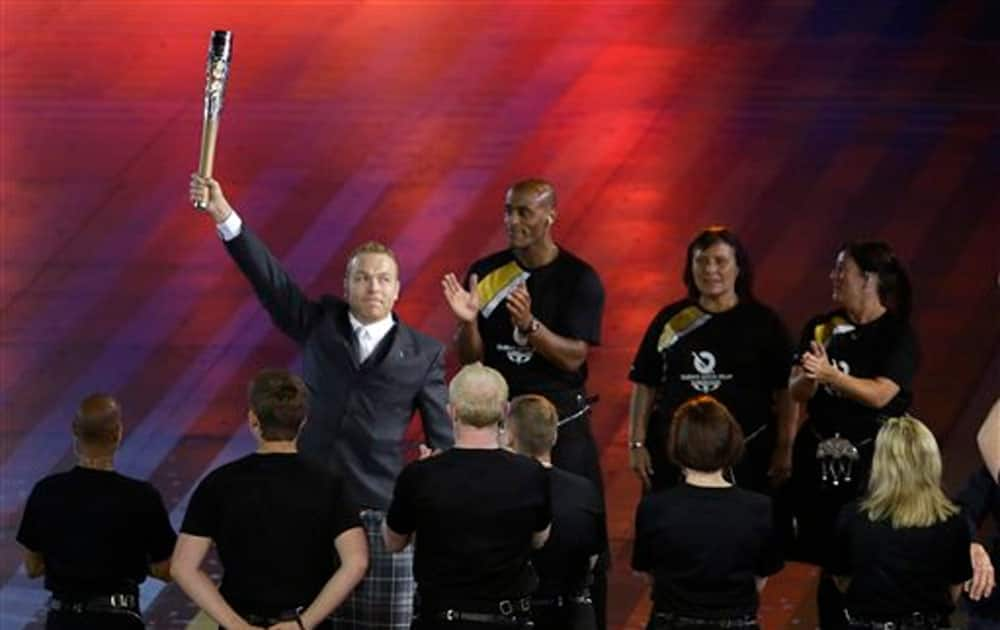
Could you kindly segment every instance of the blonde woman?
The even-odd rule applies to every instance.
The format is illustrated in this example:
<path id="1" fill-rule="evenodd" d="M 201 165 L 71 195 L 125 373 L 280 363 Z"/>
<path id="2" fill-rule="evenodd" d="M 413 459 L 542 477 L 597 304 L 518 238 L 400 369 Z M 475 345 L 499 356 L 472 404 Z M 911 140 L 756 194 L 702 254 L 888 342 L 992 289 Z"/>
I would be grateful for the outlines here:
<path id="1" fill-rule="evenodd" d="M 963 583 L 973 575 L 969 556 L 970 534 L 965 519 L 941 489 L 941 458 L 935 438 L 927 427 L 913 416 L 905 416 L 888 419 L 877 435 L 867 494 L 858 502 L 849 504 L 842 510 L 836 527 L 834 552 L 828 569 L 839 588 L 846 593 L 845 603 L 852 628 L 889 629 L 943 628 L 948 626 L 948 619 Z"/>

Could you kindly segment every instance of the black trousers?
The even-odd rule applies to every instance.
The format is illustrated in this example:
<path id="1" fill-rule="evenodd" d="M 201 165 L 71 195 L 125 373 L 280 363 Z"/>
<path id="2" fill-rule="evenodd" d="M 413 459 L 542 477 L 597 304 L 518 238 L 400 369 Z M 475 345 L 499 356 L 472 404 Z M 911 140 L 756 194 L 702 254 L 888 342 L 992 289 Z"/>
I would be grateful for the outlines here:
<path id="1" fill-rule="evenodd" d="M 46 619 L 46 630 L 141 630 L 146 627 L 140 616 L 122 613 L 79 613 L 60 611 L 48 611 Z"/>
<path id="2" fill-rule="evenodd" d="M 532 613 L 534 620 L 534 630 L 596 630 L 596 619 L 592 604 L 576 603 L 568 603 L 562 606 L 533 606 Z"/>

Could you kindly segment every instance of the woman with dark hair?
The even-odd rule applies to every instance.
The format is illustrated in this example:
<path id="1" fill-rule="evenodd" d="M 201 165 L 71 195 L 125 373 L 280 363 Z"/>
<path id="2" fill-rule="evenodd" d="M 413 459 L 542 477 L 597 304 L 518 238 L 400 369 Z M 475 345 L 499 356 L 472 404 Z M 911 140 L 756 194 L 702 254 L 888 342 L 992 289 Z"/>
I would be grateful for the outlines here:
<path id="1" fill-rule="evenodd" d="M 633 361 L 629 377 L 632 382 L 629 431 L 630 465 L 648 491 L 670 487 L 679 481 L 679 469 L 669 461 L 663 446 L 674 411 L 692 396 L 711 394 L 730 409 L 746 435 L 747 453 L 734 472 L 737 485 L 762 492 L 787 478 L 791 468 L 794 410 L 787 391 L 791 350 L 790 338 L 777 313 L 753 299 L 752 270 L 745 248 L 731 231 L 724 227 L 711 227 L 698 234 L 688 247 L 683 277 L 689 296 L 664 307 L 651 322 Z"/>
<path id="2" fill-rule="evenodd" d="M 807 417 L 795 441 L 792 479 L 790 487 L 797 526 L 796 559 L 822 565 L 828 553 L 836 518 L 842 506 L 858 497 L 866 485 L 875 436 L 884 419 L 905 413 L 912 400 L 912 383 L 918 360 L 917 341 L 909 322 L 911 295 L 909 278 L 888 245 L 881 242 L 857 242 L 844 245 L 839 251 L 830 278 L 837 309 L 808 321 L 801 337 L 799 363 L 793 367 L 789 389 L 796 400 L 807 405 Z M 820 624 L 824 629 L 846 627 L 842 598 L 827 574 L 822 572 L 817 596 Z"/>
<path id="3" fill-rule="evenodd" d="M 949 627 L 948 618 L 965 581 L 973 575 L 969 554 L 970 530 L 958 507 L 947 498 L 940 487 L 942 467 L 938 446 L 931 431 L 916 418 L 905 416 L 887 420 L 877 435 L 867 495 L 862 500 L 844 507 L 837 522 L 828 569 L 843 592 L 851 629 L 877 629 L 924 630 Z"/>
<path id="4" fill-rule="evenodd" d="M 739 458 L 743 449 L 743 432 L 725 407 L 710 396 L 699 396 L 679 406 L 672 420 L 667 447 L 671 458 L 683 471 L 683 482 L 661 492 L 648 494 L 638 506 L 632 564 L 635 570 L 652 574 L 654 607 L 647 630 L 710 630 L 714 628 L 758 628 L 759 593 L 768 578 L 784 566 L 771 515 L 771 501 L 767 496 L 733 486 L 722 475 Z"/>

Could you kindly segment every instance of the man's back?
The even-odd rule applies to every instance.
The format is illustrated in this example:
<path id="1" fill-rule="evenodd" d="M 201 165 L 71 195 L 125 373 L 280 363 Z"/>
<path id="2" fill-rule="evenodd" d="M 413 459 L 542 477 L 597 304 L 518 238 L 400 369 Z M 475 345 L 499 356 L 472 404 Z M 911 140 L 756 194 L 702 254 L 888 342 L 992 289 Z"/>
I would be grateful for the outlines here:
<path id="1" fill-rule="evenodd" d="M 597 489 L 590 481 L 584 477 L 553 467 L 549 472 L 553 514 L 551 535 L 545 545 L 534 553 L 532 560 L 541 581 L 535 596 L 541 597 L 568 596 L 580 594 L 587 585 L 591 557 L 603 552 L 606 533 L 603 504 Z"/>
<path id="2" fill-rule="evenodd" d="M 526 596 L 536 587 L 537 580 L 529 564 L 532 534 L 545 529 L 550 519 L 550 498 L 546 471 L 540 464 L 528 458 L 499 449 L 453 448 L 439 455 L 411 464 L 400 475 L 393 506 L 387 517 L 388 526 L 397 532 L 414 532 L 416 540 L 415 575 L 423 603 L 515 598 Z"/>
<path id="3" fill-rule="evenodd" d="M 313 600 L 338 566 L 332 542 L 343 531 L 360 525 L 357 508 L 346 497 L 341 480 L 322 468 L 293 453 L 251 454 L 214 471 L 196 489 L 182 528 L 183 533 L 211 538 L 216 544 L 224 570 L 221 594 L 239 612 L 267 615 L 296 608 Z"/>
<path id="4" fill-rule="evenodd" d="M 17 539 L 27 549 L 42 554 L 45 562 L 45 585 L 57 599 L 78 600 L 97 595 L 124 593 L 137 594 L 139 584 L 146 578 L 150 564 L 169 559 L 176 539 L 159 493 L 149 483 L 129 478 L 113 471 L 76 467 L 69 471 L 45 478 L 35 486 L 27 503 Z"/>

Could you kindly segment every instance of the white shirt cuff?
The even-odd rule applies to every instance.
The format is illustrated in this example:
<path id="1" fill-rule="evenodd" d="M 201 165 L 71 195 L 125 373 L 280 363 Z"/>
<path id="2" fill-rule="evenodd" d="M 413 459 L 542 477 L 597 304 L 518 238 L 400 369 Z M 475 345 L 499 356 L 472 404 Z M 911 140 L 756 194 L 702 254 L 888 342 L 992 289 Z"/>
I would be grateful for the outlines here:
<path id="1" fill-rule="evenodd" d="M 222 240 L 227 242 L 237 237 L 242 232 L 242 219 L 234 210 L 226 219 L 225 221 L 216 225 L 217 232 Z"/>

